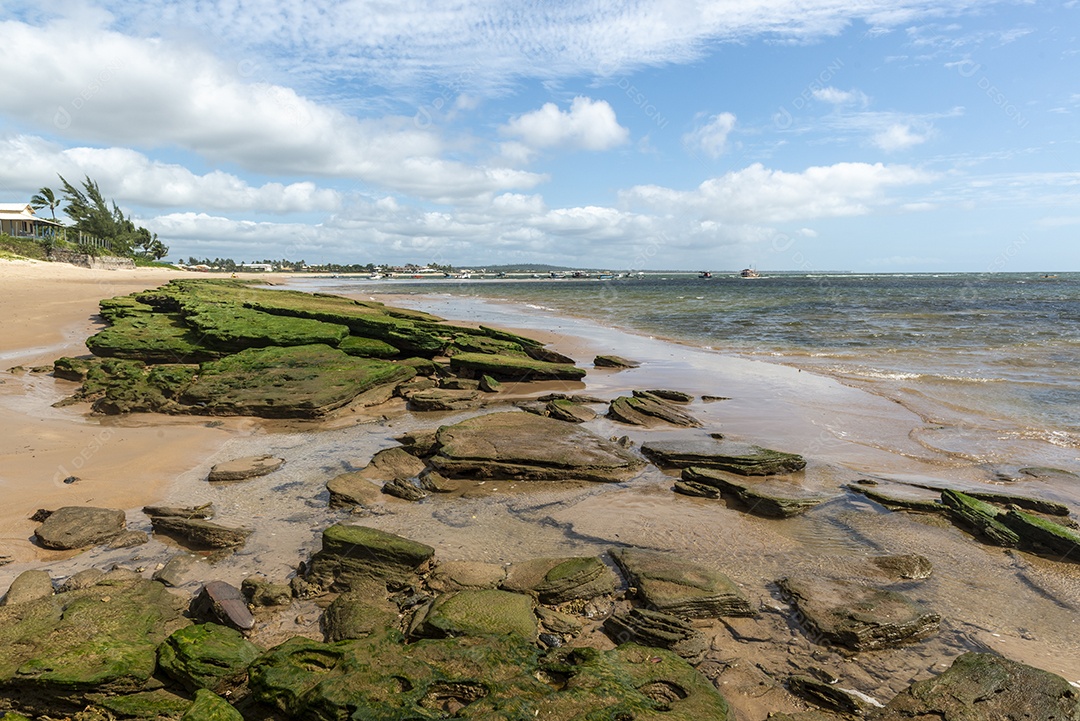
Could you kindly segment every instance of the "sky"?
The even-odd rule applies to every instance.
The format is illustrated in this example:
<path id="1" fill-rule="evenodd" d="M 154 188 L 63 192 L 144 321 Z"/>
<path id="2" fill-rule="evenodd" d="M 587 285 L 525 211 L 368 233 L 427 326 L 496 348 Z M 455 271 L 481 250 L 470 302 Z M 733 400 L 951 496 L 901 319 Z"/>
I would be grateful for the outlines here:
<path id="1" fill-rule="evenodd" d="M 1080 3 L 996 0 L 590 0 L 421 2 L 416 0 L 242 0 L 70 2 L 4 0 L 0 16 L 0 202 L 21 202 L 41 188 L 90 177 L 127 213 L 171 246 L 170 259 L 229 257 L 245 261 L 285 258 L 313 263 L 440 263 L 460 267 L 528 263 L 616 269 L 769 270 L 903 272 L 1080 271 Z"/>

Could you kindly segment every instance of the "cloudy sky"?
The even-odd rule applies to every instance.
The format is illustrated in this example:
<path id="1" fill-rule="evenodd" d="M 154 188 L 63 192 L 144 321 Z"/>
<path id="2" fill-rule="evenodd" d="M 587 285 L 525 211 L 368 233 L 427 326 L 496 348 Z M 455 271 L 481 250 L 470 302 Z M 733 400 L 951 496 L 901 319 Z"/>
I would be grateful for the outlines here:
<path id="1" fill-rule="evenodd" d="M 613 268 L 907 271 L 1080 270 L 1080 3 L 977 0 L 581 0 L 423 2 L 416 0 L 245 0 L 70 2 L 5 0 L 0 15 L 0 201 L 23 201 L 41 187 L 89 176 L 117 203 L 171 246 L 170 258 L 230 256 L 239 260 L 286 257 L 314 262 L 439 262 L 462 266 L 530 262 Z"/>

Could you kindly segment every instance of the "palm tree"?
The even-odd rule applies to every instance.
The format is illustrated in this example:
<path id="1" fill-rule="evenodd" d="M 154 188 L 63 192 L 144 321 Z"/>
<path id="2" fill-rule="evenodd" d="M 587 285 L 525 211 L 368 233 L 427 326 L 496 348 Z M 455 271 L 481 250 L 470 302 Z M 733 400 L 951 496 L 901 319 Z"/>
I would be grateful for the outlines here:
<path id="1" fill-rule="evenodd" d="M 31 197 L 30 202 L 31 207 L 36 210 L 45 207 L 49 207 L 52 215 L 52 220 L 55 221 L 55 209 L 60 206 L 63 201 L 57 198 L 51 188 L 43 187 L 38 193 Z"/>

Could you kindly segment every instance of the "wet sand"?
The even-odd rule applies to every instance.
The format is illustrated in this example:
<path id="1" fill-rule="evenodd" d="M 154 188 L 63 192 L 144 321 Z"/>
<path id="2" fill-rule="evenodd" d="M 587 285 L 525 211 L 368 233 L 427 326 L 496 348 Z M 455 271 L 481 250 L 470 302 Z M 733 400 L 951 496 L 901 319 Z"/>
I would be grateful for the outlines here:
<path id="1" fill-rule="evenodd" d="M 714 649 L 704 667 L 744 720 L 802 708 L 777 681 L 812 664 L 839 675 L 843 685 L 885 702 L 914 679 L 940 672 L 962 651 L 990 649 L 1080 682 L 1080 644 L 1075 643 L 1080 616 L 1080 565 L 987 546 L 938 517 L 892 512 L 840 490 L 841 485 L 866 476 L 992 484 L 989 470 L 917 442 L 925 421 L 898 404 L 821 376 L 634 335 L 547 313 L 468 299 L 379 296 L 377 300 L 426 310 L 455 321 L 482 322 L 540 336 L 590 370 L 583 383 L 545 384 L 544 392 L 559 389 L 610 398 L 637 388 L 664 387 L 731 398 L 714 404 L 697 401 L 687 409 L 704 423 L 704 429 L 638 431 L 601 418 L 588 424 L 597 434 L 644 440 L 719 431 L 733 439 L 804 454 L 812 460 L 806 472 L 788 480 L 838 496 L 803 516 L 781 521 L 754 517 L 725 502 L 684 497 L 671 493 L 671 476 L 651 467 L 631 482 L 616 484 L 469 483 L 462 493 L 410 503 L 386 496 L 373 516 L 328 509 L 325 482 L 339 473 L 359 469 L 403 432 L 455 422 L 475 413 L 406 414 L 397 403 L 369 410 L 348 408 L 324 422 L 270 422 L 230 419 L 223 428 L 206 428 L 205 420 L 134 416 L 122 420 L 85 417 L 85 408 L 51 409 L 49 403 L 75 387 L 47 376 L 4 376 L 0 392 L 6 425 L 0 476 L 23 505 L 21 515 L 5 503 L 5 536 L 0 539 L 0 554 L 25 553 L 19 562 L 0 568 L 0 589 L 20 571 L 51 559 L 48 570 L 57 580 L 88 566 L 117 564 L 151 573 L 179 550 L 174 543 L 158 537 L 135 549 L 94 549 L 70 558 L 46 557 L 26 540 L 33 530 L 24 510 L 86 502 L 129 509 L 129 527 L 150 530 L 138 507 L 152 501 L 184 506 L 214 501 L 220 523 L 256 529 L 243 549 L 229 556 L 204 559 L 206 574 L 235 583 L 256 572 L 283 580 L 318 547 L 320 530 L 337 520 L 363 523 L 431 544 L 440 559 L 506 563 L 539 556 L 596 554 L 623 544 L 670 551 L 728 574 L 763 612 L 758 620 L 702 623 Z M 885 582 L 868 559 L 894 553 L 919 553 L 931 559 L 936 571 L 928 581 L 895 585 L 944 616 L 940 634 L 912 646 L 850 657 L 813 645 L 794 624 L 774 585 L 775 579 L 804 572 Z M 83 287 L 83 300 L 55 316 L 73 335 L 22 341 L 32 348 L 25 357 L 41 362 L 72 352 L 93 329 L 94 293 Z M 208 484 L 205 475 L 215 462 L 260 453 L 280 455 L 287 465 L 273 474 L 238 484 Z M 317 609 L 296 601 L 284 620 L 260 625 L 254 638 L 265 645 L 295 632 L 319 637 Z M 58 465 L 106 431 L 117 434 L 87 460 L 78 483 L 53 485 Z M 1056 497 L 1080 508 L 1079 491 L 1032 482 L 1009 491 Z M 598 353 L 616 353 L 643 363 L 637 370 L 613 371 L 591 368 L 590 359 Z M 164 275 L 105 290 L 103 297 L 166 282 Z M 56 292 L 57 283 L 24 284 L 23 292 Z M 7 299 L 9 286 L 0 266 L 0 288 Z M 29 480 L 48 478 L 46 490 Z M 195 576 L 182 590 L 198 590 Z M 7 461 L 23 465 L 16 476 Z"/>

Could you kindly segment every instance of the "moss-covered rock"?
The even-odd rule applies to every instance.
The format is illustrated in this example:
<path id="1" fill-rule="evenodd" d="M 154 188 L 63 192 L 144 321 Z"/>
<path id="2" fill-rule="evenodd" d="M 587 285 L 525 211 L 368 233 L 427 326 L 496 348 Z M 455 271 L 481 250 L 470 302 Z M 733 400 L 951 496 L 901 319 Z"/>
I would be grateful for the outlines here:
<path id="1" fill-rule="evenodd" d="M 457 371 L 468 371 L 491 376 L 499 380 L 527 381 L 534 380 L 559 380 L 574 381 L 579 380 L 586 375 L 586 371 L 573 365 L 552 363 L 532 359 L 527 356 L 481 353 L 458 353 L 451 357 L 450 362 L 451 369 Z"/>
<path id="2" fill-rule="evenodd" d="M 272 346 L 299 346 L 317 344 L 336 346 L 349 336 L 349 330 L 346 326 L 309 319 L 274 315 L 235 305 L 209 305 L 197 306 L 183 320 L 200 335 L 200 343 L 229 353 L 251 348 L 262 348 Z"/>
<path id="3" fill-rule="evenodd" d="M 1080 533 L 1045 519 L 1017 510 L 1011 510 L 999 517 L 1006 526 L 1017 533 L 1026 545 L 1046 550 L 1063 559 L 1067 558 L 1075 562 L 1080 561 Z"/>
<path id="4" fill-rule="evenodd" d="M 400 351 L 393 346 L 381 340 L 354 336 L 348 336 L 338 344 L 338 348 L 351 356 L 367 358 L 393 358 L 400 355 Z"/>
<path id="5" fill-rule="evenodd" d="M 54 361 L 53 372 L 56 377 L 81 383 L 85 381 L 89 368 L 95 363 L 91 360 L 83 358 L 62 357 Z"/>
<path id="6" fill-rule="evenodd" d="M 167 313 L 136 313 L 115 318 L 110 326 L 87 339 L 86 346 L 96 356 L 138 360 L 149 363 L 197 363 L 220 356 L 221 352 L 204 345 L 202 333 L 187 324 L 180 315 Z"/>
<path id="7" fill-rule="evenodd" d="M 240 712 L 219 696 L 205 689 L 200 689 L 196 692 L 194 702 L 183 716 L 181 721 L 244 721 L 243 717 Z"/>
<path id="8" fill-rule="evenodd" d="M 646 721 L 728 721 L 734 719 L 726 703 L 707 680 L 677 656 L 666 651 L 629 644 L 610 651 L 563 649 L 541 656 L 537 647 L 514 635 L 422 640 L 403 646 L 392 633 L 377 637 L 326 644 L 296 637 L 268 652 L 251 666 L 251 685 L 256 699 L 291 718 L 430 719 L 449 717 L 500 719 L 508 721 L 618 719 Z"/>
<path id="9" fill-rule="evenodd" d="M 355 358 L 327 345 L 307 345 L 302 346 L 249 349 L 202 365 L 197 378 L 185 391 L 181 400 L 195 412 L 217 415 L 253 415 L 267 417 L 316 417 L 348 403 L 362 392 L 379 385 L 402 382 L 413 375 L 412 369 L 377 359 Z"/>
<path id="10" fill-rule="evenodd" d="M 221 693 L 245 682 L 247 666 L 261 654 L 262 650 L 246 639 L 239 631 L 212 623 L 206 623 L 189 626 L 178 630 L 169 636 L 158 648 L 157 656 L 160 669 L 169 676 L 182 684 L 190 691 L 202 688 Z"/>
<path id="11" fill-rule="evenodd" d="M 434 555 L 434 549 L 424 544 L 373 528 L 356 525 L 336 524 L 324 530 L 322 537 L 322 549 L 313 556 L 310 565 L 310 578 L 325 588 L 348 590 L 354 586 L 363 586 L 373 582 L 398 584 L 415 582 L 417 574 L 427 568 Z"/>
<path id="12" fill-rule="evenodd" d="M 534 600 L 528 595 L 493 589 L 477 589 L 460 591 L 440 596 L 417 626 L 420 636 L 441 637 L 500 635 L 512 633 L 533 641 L 537 635 L 537 621 L 533 612 Z"/>
<path id="13" fill-rule="evenodd" d="M 997 545 L 1009 547 L 1019 546 L 1020 538 L 1017 533 L 1004 525 L 997 517 L 1003 511 L 990 504 L 958 491 L 944 490 L 941 494 L 942 503 L 947 506 L 952 516 L 975 530 L 985 539 Z"/>
<path id="14" fill-rule="evenodd" d="M 374 603 L 365 593 L 347 592 L 338 596 L 325 611 L 322 618 L 322 628 L 327 640 L 332 642 L 350 639 L 360 639 L 384 633 L 388 629 L 398 626 L 398 615 L 383 604 Z"/>
<path id="15" fill-rule="evenodd" d="M 154 690 L 118 696 L 106 697 L 96 701 L 94 706 L 105 710 L 113 717 L 128 719 L 145 719 L 149 721 L 160 721 L 164 719 L 180 719 L 193 704 L 190 700 L 164 689 Z"/>
<path id="16" fill-rule="evenodd" d="M 509 590 L 536 595 L 542 603 L 559 604 L 578 599 L 588 599 L 615 592 L 617 582 L 614 574 L 598 557 L 553 558 L 537 558 L 511 564 L 501 587 Z"/>
<path id="17" fill-rule="evenodd" d="M 172 595 L 160 583 L 110 574 L 94 585 L 15 606 L 0 607 L 0 694 L 16 699 L 30 707 L 54 709 L 66 702 L 79 705 L 82 693 L 93 690 L 111 693 L 137 692 L 145 688 L 156 668 L 156 648 L 170 633 L 189 622 L 182 617 L 185 601 Z"/>

